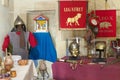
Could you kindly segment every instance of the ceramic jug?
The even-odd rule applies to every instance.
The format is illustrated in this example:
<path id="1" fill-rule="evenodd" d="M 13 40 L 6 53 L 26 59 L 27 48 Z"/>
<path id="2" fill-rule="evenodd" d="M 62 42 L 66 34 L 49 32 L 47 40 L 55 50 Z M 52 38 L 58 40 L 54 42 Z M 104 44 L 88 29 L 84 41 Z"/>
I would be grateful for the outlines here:
<path id="1" fill-rule="evenodd" d="M 7 71 L 11 71 L 9 70 L 13 67 L 13 63 L 14 63 L 11 56 L 11 53 L 7 52 L 5 57 L 4 66 Z"/>

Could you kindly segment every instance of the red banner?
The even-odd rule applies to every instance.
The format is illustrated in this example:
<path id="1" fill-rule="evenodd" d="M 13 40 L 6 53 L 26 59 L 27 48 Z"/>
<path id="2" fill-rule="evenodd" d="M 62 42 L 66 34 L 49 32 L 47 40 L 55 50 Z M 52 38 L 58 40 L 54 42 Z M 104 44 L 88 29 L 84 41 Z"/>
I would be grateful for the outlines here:
<path id="1" fill-rule="evenodd" d="M 116 37 L 116 10 L 96 10 L 96 15 L 97 15 L 100 22 L 99 26 L 98 27 L 99 31 L 98 32 L 97 37 Z"/>
<path id="2" fill-rule="evenodd" d="M 59 16 L 60 20 L 60 24 L 59 22 L 60 26 L 60 29 L 64 30 L 68 29 L 66 30 L 75 30 L 76 29 L 77 30 L 82 29 L 82 30 L 86 28 L 86 17 L 87 5 L 87 1 L 61 1 L 59 2 L 59 6 L 60 10 L 59 8 L 60 12 L 59 11 L 60 14 L 60 18 Z"/>

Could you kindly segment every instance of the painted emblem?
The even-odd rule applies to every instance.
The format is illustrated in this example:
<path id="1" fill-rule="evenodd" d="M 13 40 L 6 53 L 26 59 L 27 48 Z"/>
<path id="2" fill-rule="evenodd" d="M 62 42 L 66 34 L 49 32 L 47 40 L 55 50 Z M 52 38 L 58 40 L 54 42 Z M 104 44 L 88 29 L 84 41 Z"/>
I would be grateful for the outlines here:
<path id="1" fill-rule="evenodd" d="M 101 22 L 100 24 L 100 28 L 107 28 L 107 29 L 112 26 L 110 22 Z"/>
<path id="2" fill-rule="evenodd" d="M 79 26 L 80 25 L 78 21 L 81 17 L 81 15 L 82 14 L 78 13 L 73 17 L 69 17 L 67 18 L 66 25 L 69 26 L 69 25 L 72 26 L 72 24 Z"/>

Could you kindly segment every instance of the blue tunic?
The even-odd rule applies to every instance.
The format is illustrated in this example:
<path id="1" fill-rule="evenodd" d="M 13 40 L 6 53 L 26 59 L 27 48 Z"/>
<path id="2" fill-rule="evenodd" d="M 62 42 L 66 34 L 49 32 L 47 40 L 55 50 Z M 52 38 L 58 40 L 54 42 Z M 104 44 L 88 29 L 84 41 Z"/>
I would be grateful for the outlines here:
<path id="1" fill-rule="evenodd" d="M 53 43 L 52 40 L 51 36 L 49 32 L 36 32 L 38 33 L 33 33 L 37 41 L 37 46 L 33 48 L 31 46 L 29 53 L 29 58 L 35 60 L 41 59 L 46 60 L 53 62 L 55 62 L 57 60 L 57 56 L 55 48 Z"/>

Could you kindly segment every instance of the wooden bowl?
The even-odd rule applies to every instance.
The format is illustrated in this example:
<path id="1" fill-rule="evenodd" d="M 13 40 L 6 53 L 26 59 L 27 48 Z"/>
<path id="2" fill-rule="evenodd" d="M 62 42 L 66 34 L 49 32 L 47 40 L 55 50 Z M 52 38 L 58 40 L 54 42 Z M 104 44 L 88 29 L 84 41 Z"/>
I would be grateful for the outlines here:
<path id="1" fill-rule="evenodd" d="M 28 64 L 28 60 L 19 60 L 18 63 L 19 65 L 23 66 Z"/>

